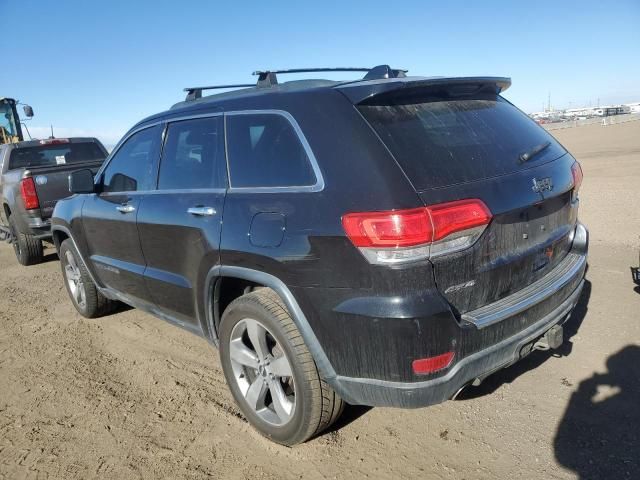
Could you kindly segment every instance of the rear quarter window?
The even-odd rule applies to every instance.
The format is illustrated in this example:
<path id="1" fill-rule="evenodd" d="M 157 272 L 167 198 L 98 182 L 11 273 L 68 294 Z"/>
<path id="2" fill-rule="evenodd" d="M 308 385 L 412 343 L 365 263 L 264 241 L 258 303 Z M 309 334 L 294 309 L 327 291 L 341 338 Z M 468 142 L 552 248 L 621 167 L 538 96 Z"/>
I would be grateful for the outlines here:
<path id="1" fill-rule="evenodd" d="M 231 187 L 236 188 L 286 187 L 298 187 L 313 186 L 317 180 L 308 155 L 295 129 L 285 116 L 274 113 L 240 114 L 230 115 L 226 118 L 227 126 L 227 150 Z"/>
<path id="2" fill-rule="evenodd" d="M 383 105 L 358 106 L 359 110 L 394 156 L 416 188 L 420 190 L 479 180 L 506 174 L 560 157 L 567 152 L 548 133 L 515 107 L 497 95 L 483 95 L 478 97 Z M 526 163 L 520 161 L 520 155 L 546 142 L 550 142 L 550 146 Z"/>

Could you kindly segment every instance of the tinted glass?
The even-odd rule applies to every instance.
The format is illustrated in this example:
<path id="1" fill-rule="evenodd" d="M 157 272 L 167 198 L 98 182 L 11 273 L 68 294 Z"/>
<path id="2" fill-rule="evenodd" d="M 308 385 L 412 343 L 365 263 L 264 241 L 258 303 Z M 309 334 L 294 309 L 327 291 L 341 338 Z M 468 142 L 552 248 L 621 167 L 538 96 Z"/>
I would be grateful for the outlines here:
<path id="1" fill-rule="evenodd" d="M 548 133 L 516 108 L 496 95 L 483 95 L 477 97 L 419 103 L 397 103 L 389 105 L 362 106 L 358 108 L 393 154 L 417 189 L 425 189 L 466 182 L 506 174 L 560 157 L 567 152 Z M 520 155 L 547 142 L 551 144 L 524 164 L 520 160 Z"/>
<path id="2" fill-rule="evenodd" d="M 106 156 L 104 152 L 96 143 L 90 142 L 83 143 L 74 143 L 47 145 L 13 149 L 10 156 L 9 165 L 9 169 L 31 167 L 52 166 L 70 164 L 92 161 L 104 160 Z"/>
<path id="3" fill-rule="evenodd" d="M 154 189 L 155 185 L 155 176 L 154 167 L 159 155 L 159 148 L 160 126 L 156 126 L 141 131 L 133 135 L 120 147 L 103 172 L 103 192 L 119 192 Z"/>
<path id="4" fill-rule="evenodd" d="M 224 154 L 224 141 L 222 117 L 208 118 L 176 122 L 169 125 L 161 162 L 158 189 L 164 189 L 224 188 L 226 184 L 226 168 Z"/>
<path id="5" fill-rule="evenodd" d="M 8 100 L 3 100 L 0 104 L 0 139 L 6 143 L 9 141 L 8 137 L 16 136 L 17 134 L 16 120 L 14 114 L 14 107 L 12 103 L 8 103 Z"/>
<path id="6" fill-rule="evenodd" d="M 291 123 L 283 115 L 273 114 L 248 114 L 246 115 L 231 115 L 227 117 L 227 143 L 230 173 L 230 182 L 233 187 L 271 187 L 310 186 L 317 182 L 307 154 Z"/>

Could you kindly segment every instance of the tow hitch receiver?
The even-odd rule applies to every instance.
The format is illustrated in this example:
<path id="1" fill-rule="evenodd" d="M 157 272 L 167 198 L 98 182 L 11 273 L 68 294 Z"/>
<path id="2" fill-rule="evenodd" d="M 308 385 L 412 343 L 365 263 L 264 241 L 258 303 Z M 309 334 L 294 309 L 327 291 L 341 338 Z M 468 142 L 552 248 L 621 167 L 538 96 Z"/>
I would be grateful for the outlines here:
<path id="1" fill-rule="evenodd" d="M 557 349 L 562 345 L 563 341 L 563 327 L 559 325 L 555 325 L 549 330 L 537 341 L 535 343 L 533 347 L 535 349 L 542 350 Z"/>

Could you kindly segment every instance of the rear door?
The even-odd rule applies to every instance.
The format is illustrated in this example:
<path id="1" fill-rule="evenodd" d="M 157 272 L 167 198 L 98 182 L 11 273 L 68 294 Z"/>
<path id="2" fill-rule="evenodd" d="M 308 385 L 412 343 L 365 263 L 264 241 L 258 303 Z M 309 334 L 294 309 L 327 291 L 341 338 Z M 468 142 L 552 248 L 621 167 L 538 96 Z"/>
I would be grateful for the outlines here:
<path id="1" fill-rule="evenodd" d="M 89 195 L 83 205 L 82 220 L 91 261 L 100 280 L 104 285 L 128 296 L 145 301 L 150 301 L 143 274 L 146 265 L 140 244 L 137 226 L 137 218 L 142 198 L 146 192 L 154 188 L 159 154 L 162 126 L 157 125 L 140 130 L 129 137 L 112 156 L 98 180 L 100 193 Z"/>
<path id="2" fill-rule="evenodd" d="M 197 317 L 205 312 L 197 312 L 197 305 L 205 303 L 198 301 L 198 295 L 203 293 L 203 286 L 209 269 L 219 263 L 219 248 L 223 209 L 227 184 L 223 116 L 216 116 L 171 122 L 167 124 L 163 151 L 159 170 L 157 190 L 146 195 L 138 215 L 138 226 L 142 251 L 148 265 L 144 275 L 146 285 L 155 304 L 173 318 L 189 326 L 198 326 Z"/>
<path id="3" fill-rule="evenodd" d="M 441 87 L 437 92 L 412 92 L 411 97 L 377 98 L 359 106 L 359 110 L 376 131 L 414 186 L 425 205 L 475 198 L 483 201 L 492 213 L 492 220 L 480 237 L 472 246 L 453 253 L 436 255 L 432 246 L 432 259 L 438 288 L 459 313 L 464 313 L 512 294 L 545 275 L 565 257 L 571 245 L 571 233 L 577 219 L 577 202 L 573 192 L 572 167 L 575 161 L 555 139 L 507 101 L 494 93 L 465 93 L 465 89 L 448 91 Z"/>

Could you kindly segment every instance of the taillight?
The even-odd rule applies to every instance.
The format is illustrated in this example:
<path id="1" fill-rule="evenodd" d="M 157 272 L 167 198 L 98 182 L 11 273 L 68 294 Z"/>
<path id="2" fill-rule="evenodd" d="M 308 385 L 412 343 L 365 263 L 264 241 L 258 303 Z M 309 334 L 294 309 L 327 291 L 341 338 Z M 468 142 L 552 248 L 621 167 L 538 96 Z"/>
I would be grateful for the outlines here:
<path id="1" fill-rule="evenodd" d="M 41 140 L 38 142 L 42 145 L 50 145 L 65 144 L 69 143 L 69 139 L 59 138 L 52 138 L 48 139 Z"/>
<path id="2" fill-rule="evenodd" d="M 429 374 L 441 370 L 450 366 L 454 357 L 454 352 L 448 352 L 437 356 L 415 360 L 412 363 L 412 367 L 414 374 Z"/>
<path id="3" fill-rule="evenodd" d="M 491 213 L 483 202 L 477 199 L 469 199 L 413 209 L 391 211 L 356 213 L 350 213 L 343 216 L 342 221 L 345 232 L 352 242 L 372 264 L 394 264 L 408 262 L 462 250 L 472 245 L 484 230 L 491 219 Z"/>
<path id="4" fill-rule="evenodd" d="M 39 200 L 36 191 L 35 184 L 33 178 L 29 177 L 21 180 L 20 186 L 22 198 L 25 206 L 25 209 L 29 210 L 39 208 Z"/>
<path id="5" fill-rule="evenodd" d="M 574 197 L 576 197 L 582 183 L 583 179 L 583 174 L 582 169 L 580 164 L 576 160 L 571 167 L 571 171 L 573 179 L 573 185 Z"/>

